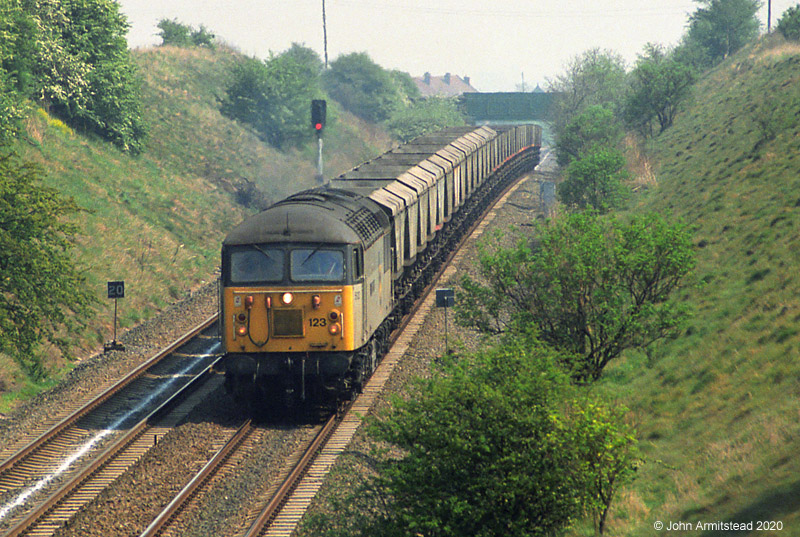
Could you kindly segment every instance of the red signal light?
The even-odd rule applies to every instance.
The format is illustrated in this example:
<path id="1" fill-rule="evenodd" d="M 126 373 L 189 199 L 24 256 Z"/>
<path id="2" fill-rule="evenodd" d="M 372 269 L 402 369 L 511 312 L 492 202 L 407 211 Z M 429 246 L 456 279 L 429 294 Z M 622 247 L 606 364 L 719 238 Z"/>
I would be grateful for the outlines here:
<path id="1" fill-rule="evenodd" d="M 317 123 L 315 124 L 315 128 L 317 131 L 321 131 L 323 127 L 322 123 Z"/>

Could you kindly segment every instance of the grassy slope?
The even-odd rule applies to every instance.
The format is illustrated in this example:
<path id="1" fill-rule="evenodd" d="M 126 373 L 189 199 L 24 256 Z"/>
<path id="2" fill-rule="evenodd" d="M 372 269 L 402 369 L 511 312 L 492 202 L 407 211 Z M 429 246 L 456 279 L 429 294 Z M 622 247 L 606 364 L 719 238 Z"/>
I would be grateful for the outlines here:
<path id="1" fill-rule="evenodd" d="M 781 535 L 800 535 L 800 382 L 800 46 L 790 46 L 773 37 L 725 62 L 697 87 L 690 107 L 656 143 L 653 151 L 659 184 L 638 208 L 672 214 L 693 224 L 698 262 L 692 288 L 685 296 L 695 307 L 695 316 L 684 338 L 663 345 L 650 355 L 632 355 L 611 370 L 603 385 L 634 410 L 646 459 L 633 486 L 618 499 L 609 533 L 651 537 L 655 520 L 694 522 L 780 520 L 785 524 Z M 722 532 L 694 531 L 693 535 L 726 535 Z"/>
<path id="2" fill-rule="evenodd" d="M 91 353 L 112 336 L 113 303 L 104 298 L 106 280 L 125 279 L 127 297 L 120 302 L 121 326 L 129 327 L 216 277 L 220 242 L 228 230 L 252 210 L 237 204 L 236 190 L 248 181 L 256 184 L 274 202 L 293 192 L 315 185 L 316 146 L 283 154 L 261 143 L 250 131 L 218 114 L 217 97 L 223 95 L 226 73 L 237 55 L 229 50 L 182 49 L 167 47 L 134 52 L 144 80 L 144 113 L 151 130 L 145 153 L 135 158 L 121 153 L 109 144 L 78 135 L 40 109 L 27 122 L 28 143 L 21 143 L 17 149 L 25 158 L 41 163 L 48 172 L 46 183 L 75 198 L 81 206 L 93 212 L 80 216 L 81 235 L 77 256 L 99 301 L 89 330 L 75 339 L 79 354 Z M 336 174 L 386 149 L 392 141 L 377 127 L 369 127 L 343 114 L 326 135 L 326 175 Z M 23 386 L 21 374 L 5 357 L 0 356 L 0 412 L 16 397 L 11 392 Z M 64 365 L 63 361 L 53 360 L 56 367 Z"/>

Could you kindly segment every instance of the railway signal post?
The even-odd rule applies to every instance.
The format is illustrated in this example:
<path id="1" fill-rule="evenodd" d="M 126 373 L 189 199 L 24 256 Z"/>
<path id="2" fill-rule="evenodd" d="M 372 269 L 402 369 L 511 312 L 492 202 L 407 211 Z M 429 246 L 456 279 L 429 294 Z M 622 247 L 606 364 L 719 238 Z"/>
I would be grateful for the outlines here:
<path id="1" fill-rule="evenodd" d="M 322 134 L 324 129 L 326 118 L 326 100 L 316 99 L 311 101 L 311 122 L 316 134 L 318 146 L 317 180 L 320 184 L 324 184 L 323 167 L 323 143 Z"/>
<path id="2" fill-rule="evenodd" d="M 436 290 L 436 307 L 445 307 L 445 354 L 449 354 L 448 341 L 448 331 L 447 312 L 448 308 L 454 306 L 454 290 L 451 288 L 440 288 Z"/>

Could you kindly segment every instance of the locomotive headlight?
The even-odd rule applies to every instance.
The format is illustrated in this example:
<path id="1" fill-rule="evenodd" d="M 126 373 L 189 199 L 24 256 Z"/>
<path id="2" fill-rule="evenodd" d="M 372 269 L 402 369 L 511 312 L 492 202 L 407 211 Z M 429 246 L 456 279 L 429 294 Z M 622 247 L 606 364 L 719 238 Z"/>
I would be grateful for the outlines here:
<path id="1" fill-rule="evenodd" d="M 339 334 L 341 331 L 341 327 L 337 324 L 330 324 L 329 327 L 329 333 L 334 336 Z"/>
<path id="2" fill-rule="evenodd" d="M 239 323 L 244 323 L 247 321 L 247 317 L 244 313 L 240 313 L 239 315 L 238 313 L 237 319 Z"/>
<path id="3" fill-rule="evenodd" d="M 240 325 L 239 327 L 238 325 L 236 330 L 238 335 L 241 336 L 245 336 L 247 333 L 247 329 L 246 325 Z"/>
<path id="4" fill-rule="evenodd" d="M 331 310 L 329 314 L 329 316 L 330 320 L 335 322 L 339 319 L 341 315 L 339 311 L 337 310 Z"/>
<path id="5" fill-rule="evenodd" d="M 292 293 L 288 292 L 287 292 L 282 295 L 281 299 L 283 303 L 283 304 L 287 305 L 291 304 L 294 298 Z"/>

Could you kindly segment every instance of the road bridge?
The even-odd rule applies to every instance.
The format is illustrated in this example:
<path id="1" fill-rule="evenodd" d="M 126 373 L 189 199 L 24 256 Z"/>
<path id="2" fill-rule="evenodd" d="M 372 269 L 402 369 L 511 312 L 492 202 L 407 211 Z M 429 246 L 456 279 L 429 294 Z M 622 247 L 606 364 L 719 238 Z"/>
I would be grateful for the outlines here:
<path id="1" fill-rule="evenodd" d="M 551 121 L 554 109 L 553 102 L 557 94 L 541 92 L 526 93 L 520 92 L 497 92 L 493 93 L 465 93 L 459 98 L 462 108 L 474 124 L 492 124 L 546 122 Z"/>

